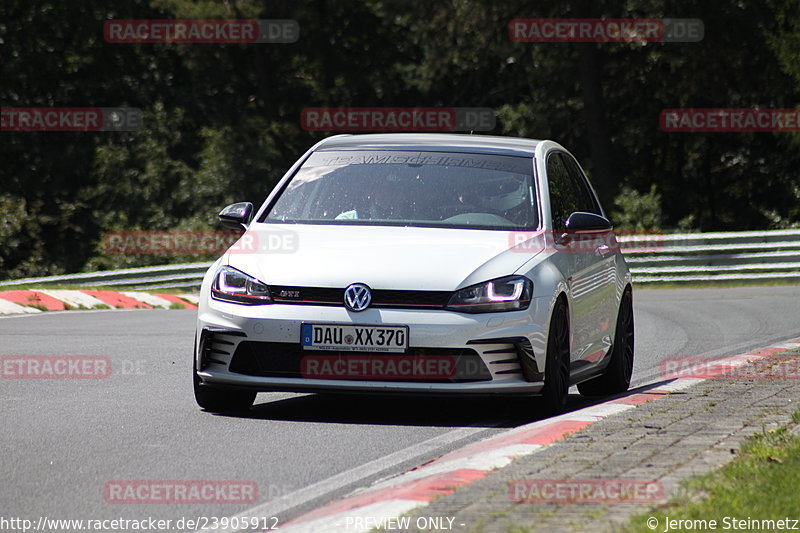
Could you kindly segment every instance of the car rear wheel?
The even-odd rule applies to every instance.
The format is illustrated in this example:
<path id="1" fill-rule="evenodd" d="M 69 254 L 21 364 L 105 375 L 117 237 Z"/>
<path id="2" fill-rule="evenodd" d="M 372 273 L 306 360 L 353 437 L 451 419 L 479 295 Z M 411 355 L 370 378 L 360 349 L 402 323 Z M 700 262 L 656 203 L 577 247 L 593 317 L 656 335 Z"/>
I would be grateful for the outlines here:
<path id="1" fill-rule="evenodd" d="M 565 409 L 568 397 L 570 373 L 570 355 L 569 320 L 566 303 L 560 298 L 554 308 L 550 323 L 547 345 L 545 373 L 545 382 L 542 395 L 546 411 L 550 414 L 556 414 L 561 412 Z"/>
<path id="2" fill-rule="evenodd" d="M 202 386 L 201 381 L 197 374 L 196 357 L 193 362 L 193 383 L 195 399 L 198 406 L 208 411 L 220 413 L 246 411 L 253 405 L 257 392 L 233 390 L 221 388 Z"/>
<path id="3" fill-rule="evenodd" d="M 602 374 L 598 377 L 579 384 L 578 389 L 582 395 L 591 396 L 611 395 L 627 391 L 630 385 L 634 358 L 634 322 L 631 289 L 625 289 L 620 304 L 610 362 Z"/>

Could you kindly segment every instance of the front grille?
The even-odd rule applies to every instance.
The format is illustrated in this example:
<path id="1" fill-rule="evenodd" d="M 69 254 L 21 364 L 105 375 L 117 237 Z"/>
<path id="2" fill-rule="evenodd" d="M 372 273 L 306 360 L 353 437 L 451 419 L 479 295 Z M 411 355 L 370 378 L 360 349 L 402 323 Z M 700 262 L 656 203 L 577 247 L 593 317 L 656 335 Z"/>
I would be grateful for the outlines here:
<path id="1" fill-rule="evenodd" d="M 373 290 L 371 307 L 380 308 L 443 309 L 453 294 L 448 291 L 394 290 Z M 303 287 L 295 286 L 270 286 L 270 295 L 276 303 L 288 303 L 295 304 L 343 306 L 344 296 L 344 288 Z"/>
<path id="2" fill-rule="evenodd" d="M 231 372 L 253 376 L 270 377 L 408 382 L 453 383 L 492 380 L 491 374 L 476 351 L 471 349 L 425 348 L 411 348 L 404 354 L 304 350 L 299 344 L 249 341 L 242 341 L 237 347 L 229 368 Z M 389 368 L 401 368 L 425 368 L 424 375 L 400 377 L 389 372 Z M 331 376 L 325 373 L 326 369 L 357 368 L 356 372 L 348 371 Z M 375 375 L 372 371 L 379 367 L 387 371 L 385 375 Z M 315 373 L 309 374 L 311 368 Z M 408 363 L 401 364 L 404 359 Z M 364 370 L 368 374 L 360 374 Z"/>

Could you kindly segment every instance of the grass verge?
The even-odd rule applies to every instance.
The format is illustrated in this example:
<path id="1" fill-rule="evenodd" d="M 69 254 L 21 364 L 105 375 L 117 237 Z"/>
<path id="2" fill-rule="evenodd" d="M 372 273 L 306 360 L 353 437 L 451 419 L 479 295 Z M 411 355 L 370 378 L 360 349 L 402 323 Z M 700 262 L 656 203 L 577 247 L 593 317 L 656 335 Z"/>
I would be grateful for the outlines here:
<path id="1" fill-rule="evenodd" d="M 666 532 L 673 531 L 782 531 L 791 529 L 792 523 L 778 523 L 780 519 L 800 520 L 800 437 L 786 428 L 756 434 L 745 442 L 734 460 L 717 471 L 686 481 L 680 494 L 667 503 L 650 512 L 634 517 L 623 531 L 630 533 L 648 531 Z M 800 420 L 800 409 L 793 414 L 793 421 Z"/>

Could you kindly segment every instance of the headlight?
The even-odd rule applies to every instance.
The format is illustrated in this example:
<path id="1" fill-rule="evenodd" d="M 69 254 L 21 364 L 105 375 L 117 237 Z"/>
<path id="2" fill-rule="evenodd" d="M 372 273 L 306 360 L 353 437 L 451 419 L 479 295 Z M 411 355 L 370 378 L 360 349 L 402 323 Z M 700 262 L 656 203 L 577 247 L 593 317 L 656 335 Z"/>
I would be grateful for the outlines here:
<path id="1" fill-rule="evenodd" d="M 521 276 L 510 276 L 467 287 L 455 292 L 446 307 L 451 310 L 467 313 L 477 313 L 520 310 L 525 309 L 529 306 L 532 292 L 532 283 L 528 278 Z"/>
<path id="2" fill-rule="evenodd" d="M 268 304 L 272 302 L 269 291 L 269 287 L 255 278 L 229 266 L 222 266 L 218 271 L 213 282 L 211 290 L 211 295 L 213 299 L 229 302 L 250 305 Z"/>

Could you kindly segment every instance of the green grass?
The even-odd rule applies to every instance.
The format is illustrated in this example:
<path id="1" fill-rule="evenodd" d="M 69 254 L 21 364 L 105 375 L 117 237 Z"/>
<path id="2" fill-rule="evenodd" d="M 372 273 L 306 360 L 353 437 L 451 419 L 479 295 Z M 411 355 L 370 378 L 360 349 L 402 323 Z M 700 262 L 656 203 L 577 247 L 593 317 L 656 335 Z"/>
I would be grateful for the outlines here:
<path id="1" fill-rule="evenodd" d="M 729 521 L 727 530 L 725 519 L 778 520 L 784 518 L 800 519 L 800 437 L 792 434 L 785 428 L 756 434 L 745 442 L 736 458 L 732 462 L 715 472 L 688 480 L 677 497 L 653 511 L 633 518 L 624 530 L 629 533 L 648 531 L 664 532 L 667 516 L 671 520 L 694 520 L 707 521 L 705 527 L 678 527 L 670 530 L 678 531 L 735 530 Z M 652 520 L 653 516 L 659 521 L 655 529 L 648 527 L 648 519 Z M 755 528 L 770 531 L 782 529 L 777 527 Z M 794 413 L 793 420 L 800 420 L 800 411 Z M 715 528 L 707 525 L 710 520 L 716 520 Z M 751 527 L 739 527 L 739 531 L 749 531 Z"/>

